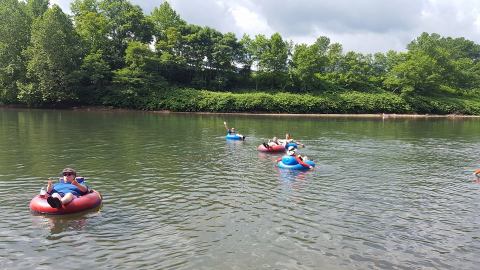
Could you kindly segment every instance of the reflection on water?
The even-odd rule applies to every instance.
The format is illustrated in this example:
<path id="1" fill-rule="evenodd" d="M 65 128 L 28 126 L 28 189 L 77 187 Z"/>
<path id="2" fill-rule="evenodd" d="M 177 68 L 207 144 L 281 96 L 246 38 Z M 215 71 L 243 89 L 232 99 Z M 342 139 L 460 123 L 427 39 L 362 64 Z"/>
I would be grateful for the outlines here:
<path id="1" fill-rule="evenodd" d="M 31 110 L 0 110 L 0 269 L 59 269 L 67 265 L 73 268 L 158 269 L 475 269 L 479 266 L 480 238 L 480 185 L 472 179 L 472 171 L 480 166 L 480 121 L 475 119 L 459 120 L 370 120 L 218 115 L 156 114 L 137 112 L 86 112 Z M 39 216 L 30 214 L 27 204 L 49 177 L 67 166 L 73 166 L 104 197 L 102 209 L 71 216 Z M 274 163 L 283 153 L 269 154 L 256 151 L 257 146 L 267 139 L 290 132 L 307 146 L 300 151 L 316 162 L 317 167 L 310 171 L 290 171 L 277 168 Z M 223 120 L 247 135 L 247 141 L 226 141 Z"/>
<path id="2" fill-rule="evenodd" d="M 305 181 L 306 179 L 306 175 L 310 173 L 313 173 L 313 170 L 306 171 L 300 170 L 276 169 L 278 170 L 279 178 L 282 182 L 287 184 L 290 183 L 300 183 Z"/>
<path id="3" fill-rule="evenodd" d="M 50 229 L 50 234 L 46 239 L 52 240 L 57 239 L 56 237 L 62 233 L 66 231 L 79 231 L 84 230 L 88 222 L 88 219 L 96 217 L 93 216 L 82 213 L 83 214 L 60 215 L 57 216 L 53 215 L 36 215 L 32 214 L 32 219 L 33 225 L 38 227 L 38 229 Z"/>

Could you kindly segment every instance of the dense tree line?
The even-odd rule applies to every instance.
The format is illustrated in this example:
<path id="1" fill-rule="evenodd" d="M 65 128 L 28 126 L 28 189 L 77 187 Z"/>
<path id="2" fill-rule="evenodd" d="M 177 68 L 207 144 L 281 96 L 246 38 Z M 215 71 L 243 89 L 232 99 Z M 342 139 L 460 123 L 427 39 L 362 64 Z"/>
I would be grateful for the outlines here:
<path id="1" fill-rule="evenodd" d="M 0 0 L 0 104 L 26 104 L 30 106 L 81 105 L 108 105 L 146 109 L 169 109 L 164 100 L 171 99 L 172 93 L 189 93 L 193 90 L 178 91 L 174 89 L 209 89 L 215 92 L 256 92 L 269 93 L 282 92 L 314 97 L 356 92 L 368 95 L 398 96 L 404 103 L 399 111 L 422 110 L 411 106 L 428 97 L 448 97 L 465 100 L 476 100 L 480 91 L 480 45 L 468 40 L 424 33 L 407 45 L 406 52 L 390 51 L 386 53 L 364 54 L 351 51 L 344 52 L 341 44 L 331 42 L 328 37 L 321 36 L 312 44 L 295 44 L 276 33 L 269 37 L 259 34 L 254 37 L 245 35 L 239 39 L 232 33 L 222 33 L 212 28 L 189 24 L 165 1 L 147 16 L 139 6 L 133 5 L 127 0 L 75 0 L 71 6 L 72 16 L 65 14 L 57 5 L 49 6 L 48 0 Z M 253 109 L 268 111 L 265 106 Z M 243 111 L 252 104 L 236 110 Z"/>

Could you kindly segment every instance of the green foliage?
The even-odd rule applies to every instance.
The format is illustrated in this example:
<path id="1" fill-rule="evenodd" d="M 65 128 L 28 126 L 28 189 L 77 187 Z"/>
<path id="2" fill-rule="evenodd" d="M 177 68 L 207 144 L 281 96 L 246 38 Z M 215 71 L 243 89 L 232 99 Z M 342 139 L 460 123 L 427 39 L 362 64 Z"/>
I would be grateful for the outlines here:
<path id="1" fill-rule="evenodd" d="M 168 2 L 164 1 L 160 6 L 155 8 L 152 12 L 150 18 L 153 23 L 154 30 L 154 34 L 157 40 L 162 40 L 167 38 L 167 32 L 170 29 L 176 29 L 180 30 L 182 27 L 186 26 L 186 22 L 173 10 Z"/>
<path id="2" fill-rule="evenodd" d="M 204 90 L 200 91 L 192 89 L 174 89 L 168 91 L 163 95 L 158 107 L 164 109 L 175 111 L 190 111 L 227 112 L 273 112 L 296 113 L 377 113 L 384 112 L 399 113 L 412 112 L 406 101 L 394 94 L 386 92 L 377 94 L 356 92 L 348 93 L 343 93 L 339 95 L 331 94 L 322 95 L 302 94 L 295 94 L 283 92 L 273 93 L 258 92 L 252 93 L 235 94 L 228 92 L 213 92 Z"/>
<path id="3" fill-rule="evenodd" d="M 90 83 L 96 86 L 101 87 L 107 81 L 110 76 L 110 68 L 106 62 L 102 57 L 102 52 L 95 52 L 97 53 L 92 53 L 86 56 L 81 66 L 81 69 L 85 74 Z"/>
<path id="4" fill-rule="evenodd" d="M 1 0 L 0 8 L 0 103 L 25 103 L 31 105 L 85 104 L 100 104 L 143 109 L 166 109 L 190 111 L 246 112 L 255 111 L 304 113 L 369 113 L 386 112 L 409 113 L 417 112 L 432 113 L 478 113 L 478 102 L 480 79 L 480 46 L 469 40 L 424 33 L 407 45 L 407 51 L 370 54 L 344 52 L 341 43 L 330 43 L 329 37 L 320 37 L 312 44 L 294 44 L 276 33 L 269 37 L 260 34 L 252 38 L 245 34 L 240 41 L 233 33 L 222 33 L 212 28 L 188 24 L 165 0 L 147 17 L 139 7 L 126 0 L 74 0 L 71 7 L 74 22 L 55 5 L 48 9 L 48 0 Z M 215 92 L 190 88 L 224 91 Z"/>
<path id="5" fill-rule="evenodd" d="M 18 92 L 16 82 L 20 80 L 24 80 L 26 72 L 22 52 L 27 46 L 29 41 L 30 25 L 30 21 L 27 17 L 25 10 L 25 6 L 16 0 L 2 0 L 0 3 L 0 85 L 0 102 L 7 103 L 13 103 L 18 102 L 17 98 Z"/>
<path id="6" fill-rule="evenodd" d="M 412 51 L 405 54 L 405 59 L 392 68 L 392 69 L 387 75 L 385 82 L 387 89 L 393 89 L 393 91 L 399 90 L 404 94 L 411 94 L 415 93 L 422 94 L 426 94 L 439 90 L 441 83 L 443 70 L 436 60 L 428 55 L 419 51 Z"/>
<path id="7" fill-rule="evenodd" d="M 151 41 L 153 28 L 152 22 L 144 15 L 140 7 L 136 5 L 132 5 L 128 0 L 76 0 L 72 5 L 72 10 L 77 27 L 78 32 L 87 46 L 90 52 L 103 51 L 104 57 L 112 68 L 116 69 L 124 67 L 123 57 L 128 43 L 132 41 L 138 41 L 147 43 Z"/>
<path id="8" fill-rule="evenodd" d="M 480 112 L 480 100 L 478 97 L 469 99 L 454 97 L 456 96 L 448 96 L 443 95 L 435 96 L 424 96 L 417 95 L 413 96 L 406 97 L 406 101 L 409 103 L 412 108 L 412 110 L 418 113 L 437 114 L 469 114 L 478 115 Z"/>
<path id="9" fill-rule="evenodd" d="M 327 55 L 327 51 L 331 41 L 326 37 L 319 37 L 313 45 L 309 46 L 305 44 L 296 45 L 292 57 L 290 72 L 294 78 L 298 79 L 300 85 L 303 90 L 312 90 L 321 88 L 321 83 L 315 75 L 325 72 L 328 61 Z"/>
<path id="10" fill-rule="evenodd" d="M 78 98 L 80 103 L 93 105 L 96 104 L 100 104 L 102 99 L 105 94 L 105 87 L 108 86 L 112 76 L 110 68 L 107 62 L 103 58 L 103 53 L 100 51 L 86 55 L 80 68 L 76 75 L 79 79 L 79 85 L 77 91 Z"/>
<path id="11" fill-rule="evenodd" d="M 403 99 L 399 96 L 394 94 L 383 92 L 385 93 L 371 93 L 351 92 L 348 92 L 340 94 L 341 106 L 340 112 L 347 113 L 405 113 L 412 112 L 408 103 Z"/>
<path id="12" fill-rule="evenodd" d="M 110 50 L 106 50 L 113 46 L 111 39 L 109 39 L 109 34 L 110 28 L 108 18 L 100 12 L 97 1 L 95 0 L 75 0 L 71 5 L 71 10 L 74 15 L 75 29 L 82 39 L 84 45 L 90 53 L 107 52 Z"/>
<path id="13" fill-rule="evenodd" d="M 157 67 L 159 61 L 155 58 L 155 54 L 149 49 L 149 45 L 134 41 L 129 43 L 126 52 L 125 61 L 129 66 L 115 71 L 113 75 L 113 83 L 109 88 L 109 94 L 104 97 L 104 104 L 122 107 L 148 109 L 156 109 L 155 105 L 152 105 L 152 100 L 157 100 L 157 96 L 161 95 L 162 89 L 166 88 L 166 83 L 163 77 L 153 72 Z"/>
<path id="14" fill-rule="evenodd" d="M 27 60 L 27 81 L 18 83 L 20 90 L 18 96 L 19 100 L 31 105 L 39 105 L 44 103 L 51 104 L 65 102 L 69 102 L 76 99 L 72 86 L 77 84 L 77 79 L 71 75 L 78 69 L 80 63 L 82 50 L 79 46 L 80 42 L 78 37 L 69 18 L 58 6 L 54 5 L 52 8 L 45 12 L 43 16 L 35 21 L 32 27 L 31 42 L 25 53 Z"/>
<path id="15" fill-rule="evenodd" d="M 172 9 L 169 3 L 165 1 L 159 7 L 155 8 L 149 18 L 153 25 L 153 34 L 155 38 L 155 47 L 162 66 L 160 73 L 168 80 L 182 82 L 189 81 L 182 76 L 175 75 L 183 72 L 180 71 L 187 69 L 186 64 L 185 52 L 186 48 L 187 23 Z"/>
<path id="16" fill-rule="evenodd" d="M 152 77 L 139 70 L 127 68 L 118 70 L 114 73 L 112 85 L 107 88 L 107 93 L 103 99 L 103 104 L 123 108 L 130 108 L 151 110 L 158 109 L 158 100 L 167 87 L 165 81 L 157 77 Z"/>
<path id="17" fill-rule="evenodd" d="M 250 62 L 256 65 L 258 72 L 255 79 L 257 89 L 259 85 L 269 87 L 272 89 L 277 88 L 284 89 L 287 84 L 286 78 L 288 78 L 288 58 L 291 53 L 292 45 L 289 41 L 284 41 L 279 33 L 274 33 L 269 39 L 262 35 L 257 35 L 253 41 L 246 36 L 242 40 L 242 41 L 248 54 L 251 59 Z"/>
<path id="18" fill-rule="evenodd" d="M 408 46 L 409 51 L 405 59 L 394 72 L 393 77 L 398 77 L 405 69 L 409 69 L 409 75 L 399 79 L 401 80 L 410 77 L 404 82 L 417 93 L 435 92 L 440 89 L 440 85 L 454 88 L 465 91 L 472 89 L 479 83 L 479 72 L 480 46 L 463 38 L 444 38 L 437 34 L 430 34 L 424 33 L 419 37 L 411 42 Z"/>
<path id="19" fill-rule="evenodd" d="M 358 90 L 367 91 L 375 87 L 371 81 L 373 74 L 373 66 L 370 64 L 371 60 L 369 56 L 365 56 L 361 54 L 353 52 L 349 52 L 339 59 L 337 63 L 337 71 L 333 73 L 334 84 L 339 86 L 340 88 L 352 90 Z"/>
<path id="20" fill-rule="evenodd" d="M 27 0 L 26 3 L 26 10 L 28 15 L 33 19 L 40 17 L 48 10 L 49 0 Z"/>
<path id="21" fill-rule="evenodd" d="M 205 90 L 185 89 L 174 88 L 163 92 L 157 100 L 156 108 L 175 111 L 198 112 L 240 112 L 305 113 L 409 113 L 464 114 L 478 114 L 480 110 L 480 98 L 466 100 L 453 97 L 439 96 L 434 98 L 416 95 L 403 98 L 398 95 L 388 92 L 373 93 L 353 92 L 346 92 L 339 94 L 324 94 L 320 95 L 306 94 L 295 94 L 283 92 L 270 93 L 260 92 L 236 94 L 229 92 L 214 92 Z"/>
<path id="22" fill-rule="evenodd" d="M 242 66 L 242 70 L 247 71 L 248 75 L 250 74 L 251 68 L 254 62 L 254 54 L 253 56 L 254 51 L 251 50 L 253 40 L 246 34 L 244 34 L 240 40 L 239 42 L 240 48 L 239 47 L 240 51 L 239 59 L 237 59 L 238 64 Z"/>

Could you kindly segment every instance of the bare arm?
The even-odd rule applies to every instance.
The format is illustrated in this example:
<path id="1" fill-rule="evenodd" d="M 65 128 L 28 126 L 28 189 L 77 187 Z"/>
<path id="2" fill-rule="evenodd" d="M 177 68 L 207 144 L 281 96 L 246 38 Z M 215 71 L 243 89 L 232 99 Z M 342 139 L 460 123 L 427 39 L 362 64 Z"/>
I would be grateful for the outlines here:
<path id="1" fill-rule="evenodd" d="M 295 141 L 293 142 L 302 147 L 304 147 L 306 146 L 302 143 L 298 141 Z"/>
<path id="2" fill-rule="evenodd" d="M 48 178 L 47 188 L 46 192 L 50 194 L 51 194 L 51 193 L 53 189 L 52 178 Z"/>
<path id="3" fill-rule="evenodd" d="M 301 159 L 297 156 L 295 156 L 295 158 L 299 164 L 306 168 L 307 168 L 311 169 L 312 167 L 312 166 L 306 163 Z"/>
<path id="4" fill-rule="evenodd" d="M 227 124 L 224 120 L 224 126 L 228 132 L 229 128 L 227 126 Z"/>
<path id="5" fill-rule="evenodd" d="M 86 186 L 79 183 L 78 183 L 76 179 L 74 179 L 71 183 L 77 187 L 81 192 L 85 193 L 89 190 L 88 189 Z"/>

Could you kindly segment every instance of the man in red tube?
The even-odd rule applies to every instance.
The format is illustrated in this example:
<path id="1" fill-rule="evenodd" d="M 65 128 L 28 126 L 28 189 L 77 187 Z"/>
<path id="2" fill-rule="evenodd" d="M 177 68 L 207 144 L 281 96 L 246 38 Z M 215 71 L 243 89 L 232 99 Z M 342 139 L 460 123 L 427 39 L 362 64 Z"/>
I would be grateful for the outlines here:
<path id="1" fill-rule="evenodd" d="M 52 180 L 48 180 L 47 188 L 46 193 L 52 196 L 47 197 L 47 201 L 49 205 L 53 208 L 60 208 L 64 205 L 69 203 L 76 198 L 87 193 L 89 188 L 82 182 L 82 183 L 77 182 L 76 175 L 76 171 L 71 168 L 66 168 L 62 171 L 63 179 L 57 183 L 53 184 Z"/>

